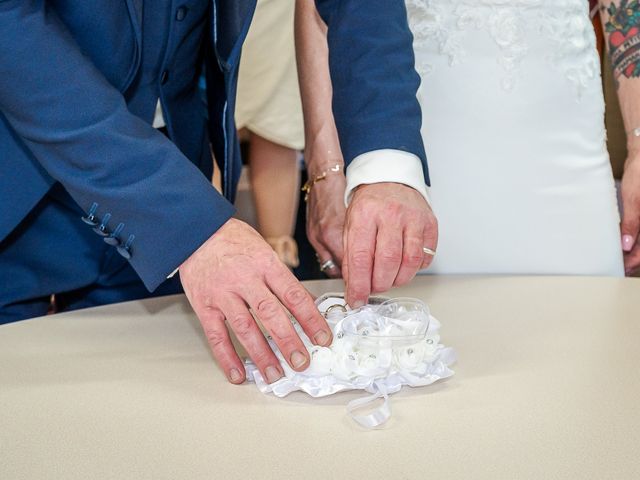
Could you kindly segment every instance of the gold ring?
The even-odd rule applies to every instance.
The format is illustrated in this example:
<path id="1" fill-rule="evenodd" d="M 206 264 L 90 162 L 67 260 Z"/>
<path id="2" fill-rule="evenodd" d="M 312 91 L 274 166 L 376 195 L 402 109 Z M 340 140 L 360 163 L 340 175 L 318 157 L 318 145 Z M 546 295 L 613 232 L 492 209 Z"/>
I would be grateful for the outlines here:
<path id="1" fill-rule="evenodd" d="M 423 247 L 423 253 L 430 256 L 434 256 L 436 255 L 436 251 L 427 247 Z"/>

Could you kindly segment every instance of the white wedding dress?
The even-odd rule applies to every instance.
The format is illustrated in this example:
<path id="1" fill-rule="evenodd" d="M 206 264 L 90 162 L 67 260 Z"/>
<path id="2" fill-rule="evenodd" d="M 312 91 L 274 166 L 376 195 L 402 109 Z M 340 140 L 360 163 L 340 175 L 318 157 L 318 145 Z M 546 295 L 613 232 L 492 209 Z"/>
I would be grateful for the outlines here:
<path id="1" fill-rule="evenodd" d="M 616 192 L 605 144 L 604 107 L 599 64 L 587 0 L 406 0 L 416 53 L 416 68 L 423 79 L 419 94 L 423 110 L 423 130 L 432 183 L 430 197 L 441 228 L 438 253 L 428 273 L 623 275 Z"/>

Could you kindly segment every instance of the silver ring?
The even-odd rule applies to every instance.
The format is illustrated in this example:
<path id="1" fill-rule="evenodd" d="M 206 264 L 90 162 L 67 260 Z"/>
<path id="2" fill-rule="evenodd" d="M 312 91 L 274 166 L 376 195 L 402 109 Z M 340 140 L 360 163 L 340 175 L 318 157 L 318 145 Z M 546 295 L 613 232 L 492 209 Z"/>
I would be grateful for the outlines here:
<path id="1" fill-rule="evenodd" d="M 431 249 L 427 247 L 423 247 L 423 253 L 430 256 L 434 256 L 436 255 L 436 251 Z"/>
<path id="2" fill-rule="evenodd" d="M 323 272 L 330 269 L 336 268 L 336 265 L 332 259 L 328 259 L 320 265 L 320 271 Z"/>

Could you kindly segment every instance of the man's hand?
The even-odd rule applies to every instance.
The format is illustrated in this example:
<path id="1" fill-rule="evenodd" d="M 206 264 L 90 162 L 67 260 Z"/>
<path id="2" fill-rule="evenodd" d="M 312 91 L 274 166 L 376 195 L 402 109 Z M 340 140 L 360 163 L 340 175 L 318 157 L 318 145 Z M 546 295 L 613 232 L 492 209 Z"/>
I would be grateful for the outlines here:
<path id="1" fill-rule="evenodd" d="M 346 180 L 342 172 L 327 175 L 325 180 L 316 183 L 310 192 L 307 207 L 307 235 L 310 242 L 316 251 L 321 264 L 332 259 L 337 266 L 324 271 L 329 276 L 335 278 L 342 276 L 340 267 L 343 261 L 343 234 L 346 211 L 344 203 L 344 194 L 346 186 Z"/>
<path id="2" fill-rule="evenodd" d="M 347 302 L 354 308 L 366 304 L 369 294 L 384 292 L 395 286 L 400 286 L 409 282 L 421 268 L 425 268 L 432 262 L 432 256 L 423 253 L 423 246 L 436 251 L 438 232 L 437 220 L 423 196 L 411 187 L 396 183 L 379 183 L 359 186 L 353 194 L 347 213 L 344 235 L 345 255 L 342 267 L 342 271 L 347 287 Z"/>
<path id="3" fill-rule="evenodd" d="M 630 152 L 626 162 L 622 181 L 621 190 L 623 209 L 623 216 L 621 225 L 622 245 L 624 253 L 624 263 L 626 275 L 630 275 L 637 271 L 640 266 L 640 239 L 639 235 L 640 227 L 640 152 L 636 153 Z"/>
<path id="4" fill-rule="evenodd" d="M 233 347 L 227 325 L 231 328 L 268 383 L 276 382 L 283 374 L 282 368 L 249 310 L 252 310 L 294 370 L 302 372 L 309 364 L 309 355 L 303 343 L 296 333 L 285 308 L 296 318 L 309 338 L 318 345 L 327 346 L 332 342 L 330 329 L 317 309 L 311 296 L 284 265 L 279 261 L 276 254 L 255 230 L 239 220 L 231 219 L 225 224 L 182 264 L 179 270 L 182 284 L 189 300 L 202 325 L 212 352 L 231 383 L 239 384 L 245 380 L 245 372 L 242 361 Z"/>

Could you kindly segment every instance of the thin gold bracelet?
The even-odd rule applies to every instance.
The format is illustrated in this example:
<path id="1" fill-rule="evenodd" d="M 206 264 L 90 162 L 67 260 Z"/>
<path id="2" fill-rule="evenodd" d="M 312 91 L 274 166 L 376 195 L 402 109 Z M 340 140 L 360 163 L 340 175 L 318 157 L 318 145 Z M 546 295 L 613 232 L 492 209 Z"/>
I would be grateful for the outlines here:
<path id="1" fill-rule="evenodd" d="M 301 190 L 305 193 L 304 201 L 307 202 L 309 198 L 311 190 L 317 183 L 326 179 L 329 173 L 335 173 L 339 172 L 344 169 L 342 164 L 335 164 L 335 165 L 325 170 L 321 173 L 315 176 L 310 177 L 307 181 L 303 186 Z"/>

